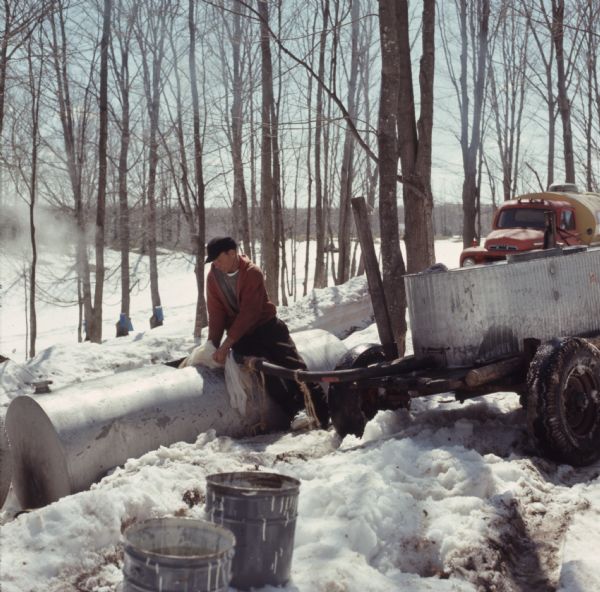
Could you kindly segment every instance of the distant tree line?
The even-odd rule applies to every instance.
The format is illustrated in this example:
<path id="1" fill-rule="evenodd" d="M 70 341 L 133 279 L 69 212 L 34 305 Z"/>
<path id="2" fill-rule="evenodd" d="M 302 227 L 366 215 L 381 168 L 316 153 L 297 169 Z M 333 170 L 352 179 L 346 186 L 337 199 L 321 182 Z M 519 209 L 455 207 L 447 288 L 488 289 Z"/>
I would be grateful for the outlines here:
<path id="1" fill-rule="evenodd" d="M 36 211 L 42 204 L 66 213 L 77 225 L 76 269 L 80 308 L 79 339 L 102 340 L 102 305 L 105 275 L 104 251 L 109 246 L 120 249 L 122 318 L 130 315 L 130 249 L 142 245 L 149 257 L 152 328 L 163 324 L 157 246 L 176 245 L 182 236 L 196 258 L 197 305 L 194 334 L 197 338 L 206 322 L 203 266 L 205 243 L 218 229 L 229 230 L 252 258 L 259 253 L 272 299 L 285 304 L 291 295 L 285 285 L 288 239 L 315 239 L 303 262 L 305 295 L 310 272 L 313 286 L 324 287 L 330 275 L 341 284 L 361 268 L 353 262 L 351 198 L 363 194 L 373 210 L 381 240 L 381 269 L 399 350 L 403 351 L 405 327 L 403 273 L 420 271 L 434 262 L 434 234 L 460 233 L 466 246 L 485 231 L 491 207 L 526 190 L 543 189 L 555 179 L 576 182 L 588 190 L 598 189 L 600 113 L 598 62 L 600 0 L 415 0 L 202 0 L 4 0 L 0 7 L 0 207 L 4 210 L 20 199 L 28 208 L 31 251 L 29 266 L 30 356 L 36 353 Z M 436 176 L 453 170 L 457 186 L 436 186 Z M 125 322 L 116 328 L 119 335 L 128 334 Z M 406 262 L 400 250 L 400 239 L 406 244 Z M 90 224 L 95 238 L 87 239 Z"/>
<path id="2" fill-rule="evenodd" d="M 181 210 L 174 204 L 168 208 L 157 207 L 157 245 L 164 249 L 193 253 L 194 245 L 194 236 L 190 235 Z M 433 223 L 435 238 L 461 237 L 463 215 L 461 205 L 457 202 L 436 204 L 433 213 Z M 306 207 L 299 207 L 295 210 L 285 208 L 282 213 L 285 240 L 306 241 L 307 220 L 311 217 L 310 240 L 314 242 L 316 235 L 316 226 L 314 218 Z M 0 241 L 7 245 L 15 241 L 20 241 L 29 231 L 28 221 L 17 215 L 14 210 L 6 209 L 6 215 L 0 219 Z M 146 233 L 143 226 L 145 215 L 143 207 L 138 206 L 129 208 L 130 225 L 133 230 L 129 232 L 130 251 L 146 252 Z M 207 227 L 214 236 L 232 234 L 231 208 L 208 207 L 205 212 Z M 106 207 L 106 246 L 117 251 L 121 243 L 119 218 L 120 214 L 118 204 Z M 44 215 L 46 225 L 51 229 L 53 224 L 64 227 L 69 221 L 68 215 L 56 209 L 45 208 Z M 338 253 L 338 222 L 339 212 L 334 207 L 329 214 L 331 218 L 331 233 L 327 238 L 326 250 L 332 246 Z M 481 217 L 486 231 L 490 228 L 494 209 L 490 204 L 482 204 Z M 378 213 L 376 207 L 371 216 L 371 231 L 376 241 L 380 238 Z M 400 234 L 403 235 L 404 227 L 403 206 L 399 206 Z M 354 228 L 350 228 L 350 239 L 353 244 L 358 240 Z M 46 230 L 46 241 L 54 233 L 50 230 Z M 294 300 L 299 294 L 292 294 L 288 292 L 287 296 Z"/>

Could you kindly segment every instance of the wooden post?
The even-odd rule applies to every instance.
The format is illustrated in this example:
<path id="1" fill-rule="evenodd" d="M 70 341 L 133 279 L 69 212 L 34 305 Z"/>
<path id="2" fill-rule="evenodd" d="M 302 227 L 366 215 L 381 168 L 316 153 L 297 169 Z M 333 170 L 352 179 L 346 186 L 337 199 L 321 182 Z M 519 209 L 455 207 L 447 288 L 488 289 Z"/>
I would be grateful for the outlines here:
<path id="1" fill-rule="evenodd" d="M 392 360 L 398 357 L 397 345 L 394 339 L 391 321 L 383 287 L 383 284 L 378 264 L 368 218 L 367 207 L 364 197 L 358 197 L 351 200 L 354 217 L 363 256 L 368 285 L 375 316 L 379 337 L 387 360 Z"/>

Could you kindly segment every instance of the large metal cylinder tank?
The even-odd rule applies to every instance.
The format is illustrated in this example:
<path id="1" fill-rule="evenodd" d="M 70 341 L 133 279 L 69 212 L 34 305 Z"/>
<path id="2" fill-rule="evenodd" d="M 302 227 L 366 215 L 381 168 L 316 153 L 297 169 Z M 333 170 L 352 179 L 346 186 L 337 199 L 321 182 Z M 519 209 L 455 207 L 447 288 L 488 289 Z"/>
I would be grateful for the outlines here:
<path id="1" fill-rule="evenodd" d="M 524 338 L 534 338 L 543 341 L 560 336 L 573 336 L 600 332 L 600 247 L 580 251 L 568 249 L 553 252 L 527 253 L 508 261 L 434 273 L 426 272 L 406 276 L 405 280 L 415 355 L 419 357 L 434 357 L 442 367 L 464 367 L 486 362 L 522 352 Z"/>
<path id="2" fill-rule="evenodd" d="M 9 445 L 5 430 L 5 426 L 4 409 L 2 409 L 2 413 L 0 416 L 0 508 L 2 508 L 8 495 L 10 487 L 12 475 L 12 457 L 10 452 Z"/>
<path id="3" fill-rule="evenodd" d="M 13 486 L 18 499 L 24 508 L 40 507 L 64 496 L 86 489 L 105 475 L 112 468 L 152 450 L 180 441 L 193 442 L 200 433 L 213 428 L 218 435 L 237 437 L 253 435 L 262 422 L 267 432 L 288 427 L 284 416 L 278 406 L 267 397 L 260 397 L 260 403 L 247 405 L 243 416 L 231 406 L 222 371 L 198 367 L 176 369 L 166 366 L 152 366 L 138 369 L 70 386 L 46 395 L 16 397 L 10 404 L 6 419 L 6 428 L 11 445 L 13 462 Z M 293 337 L 310 370 L 331 370 L 347 349 L 341 341 L 329 333 L 317 329 L 294 334 Z"/>

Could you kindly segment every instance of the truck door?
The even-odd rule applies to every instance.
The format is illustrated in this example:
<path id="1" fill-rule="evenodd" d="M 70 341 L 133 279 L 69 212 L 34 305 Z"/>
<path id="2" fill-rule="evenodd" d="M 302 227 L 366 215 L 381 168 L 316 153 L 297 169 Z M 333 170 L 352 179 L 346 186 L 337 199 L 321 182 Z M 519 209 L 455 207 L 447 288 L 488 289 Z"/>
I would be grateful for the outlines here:
<path id="1" fill-rule="evenodd" d="M 576 231 L 575 214 L 574 210 L 569 208 L 561 209 L 558 227 L 559 235 L 562 241 L 567 245 L 571 245 L 582 244 L 579 235 Z"/>

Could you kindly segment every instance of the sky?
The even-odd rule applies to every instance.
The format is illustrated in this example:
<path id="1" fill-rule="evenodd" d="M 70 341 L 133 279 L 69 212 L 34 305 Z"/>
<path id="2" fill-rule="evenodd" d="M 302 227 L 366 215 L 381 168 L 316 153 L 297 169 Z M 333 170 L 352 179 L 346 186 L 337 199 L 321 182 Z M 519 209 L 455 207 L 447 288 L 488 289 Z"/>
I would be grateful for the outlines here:
<path id="1" fill-rule="evenodd" d="M 597 559 L 600 542 L 600 462 L 582 469 L 556 464 L 537 456 L 527 436 L 525 415 L 514 393 L 503 393 L 459 403 L 449 394 L 416 399 L 409 410 L 381 411 L 367 425 L 363 436 L 340 439 L 332 429 L 278 433 L 235 439 L 207 430 L 190 442 L 177 442 L 129 460 L 87 491 L 67 496 L 44 508 L 15 516 L 21 508 L 11 491 L 0 514 L 0 589 L 4 592 L 114 592 L 122 581 L 122 527 L 147 518 L 176 515 L 204 519 L 205 478 L 213 473 L 255 469 L 289 475 L 301 481 L 291 577 L 283 592 L 473 591 L 477 590 L 586 592 L 600 589 L 600 569 Z M 116 388 L 127 380 L 128 372 L 181 357 L 191 351 L 194 298 L 183 282 L 191 274 L 180 259 L 163 260 L 166 325 L 152 331 L 144 329 L 150 304 L 135 303 L 134 333 L 118 340 L 107 333 L 103 344 L 76 344 L 68 328 L 73 310 L 47 303 L 40 320 L 43 329 L 39 355 L 25 364 L 18 359 L 0 364 L 0 407 L 4 410 L 13 397 L 31 392 L 31 374 L 53 379 L 52 392 L 81 382 L 115 375 Z M 378 340 L 371 320 L 365 279 L 357 278 L 343 286 L 319 290 L 279 312 L 294 332 L 322 326 L 340 339 L 346 348 Z M 2 343 L 19 343 L 22 337 L 6 323 L 22 312 L 18 299 L 2 302 Z M 437 260 L 455 267 L 461 243 L 436 241 Z M 228 398 L 225 382 L 217 380 L 215 388 Z M 62 260 L 47 262 L 58 274 Z M 318 343 L 308 353 L 318 358 Z M 274 588 L 264 587 L 259 592 L 274 592 Z"/>

